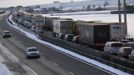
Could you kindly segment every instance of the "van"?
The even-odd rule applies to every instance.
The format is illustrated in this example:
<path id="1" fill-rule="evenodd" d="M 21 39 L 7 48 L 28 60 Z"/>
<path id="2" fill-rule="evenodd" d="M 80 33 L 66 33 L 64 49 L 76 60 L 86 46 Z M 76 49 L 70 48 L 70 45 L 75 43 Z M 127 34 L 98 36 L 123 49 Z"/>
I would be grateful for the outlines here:
<path id="1" fill-rule="evenodd" d="M 106 42 L 106 43 L 104 47 L 104 52 L 112 54 L 117 54 L 118 50 L 119 52 L 119 48 L 120 48 L 124 45 L 120 42 L 119 42 L 113 41 L 115 42 Z"/>

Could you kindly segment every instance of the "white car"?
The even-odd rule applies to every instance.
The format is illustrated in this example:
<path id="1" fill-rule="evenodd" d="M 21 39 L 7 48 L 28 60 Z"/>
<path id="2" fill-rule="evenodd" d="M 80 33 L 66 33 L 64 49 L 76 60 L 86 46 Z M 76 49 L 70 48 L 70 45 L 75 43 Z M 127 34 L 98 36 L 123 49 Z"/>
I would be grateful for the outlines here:
<path id="1" fill-rule="evenodd" d="M 40 58 L 40 52 L 37 47 L 28 47 L 26 51 L 26 56 L 27 58 L 31 58 L 35 57 Z"/>
<path id="2" fill-rule="evenodd" d="M 34 30 L 38 33 L 43 33 L 43 29 L 40 27 L 38 27 Z"/>
<path id="3" fill-rule="evenodd" d="M 128 55 L 132 52 L 133 48 L 131 47 L 121 47 L 119 50 L 118 55 L 122 57 L 128 58 Z"/>
<path id="4" fill-rule="evenodd" d="M 129 59 L 134 61 L 134 50 L 130 53 L 129 58 Z"/>
<path id="5" fill-rule="evenodd" d="M 107 53 L 113 54 L 117 54 L 118 50 L 119 52 L 119 48 L 120 48 L 124 45 L 120 42 L 112 41 L 114 42 L 107 42 L 104 47 L 104 51 Z"/>
<path id="6" fill-rule="evenodd" d="M 126 45 L 133 48 L 134 50 L 134 42 L 127 42 Z"/>

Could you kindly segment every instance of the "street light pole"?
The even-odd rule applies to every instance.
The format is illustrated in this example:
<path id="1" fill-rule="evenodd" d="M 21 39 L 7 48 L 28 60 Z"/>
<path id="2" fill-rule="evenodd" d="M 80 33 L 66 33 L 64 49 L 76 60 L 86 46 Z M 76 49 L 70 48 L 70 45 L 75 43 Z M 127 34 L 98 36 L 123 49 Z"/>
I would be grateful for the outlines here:
<path id="1" fill-rule="evenodd" d="M 126 0 L 122 1 L 124 2 L 124 22 L 126 30 L 125 31 L 125 35 L 127 35 L 127 20 L 126 7 Z"/>
<path id="2" fill-rule="evenodd" d="M 121 26 L 121 20 L 122 22 L 121 17 L 121 4 L 120 0 L 118 0 L 118 9 L 119 19 L 119 23 Z"/>

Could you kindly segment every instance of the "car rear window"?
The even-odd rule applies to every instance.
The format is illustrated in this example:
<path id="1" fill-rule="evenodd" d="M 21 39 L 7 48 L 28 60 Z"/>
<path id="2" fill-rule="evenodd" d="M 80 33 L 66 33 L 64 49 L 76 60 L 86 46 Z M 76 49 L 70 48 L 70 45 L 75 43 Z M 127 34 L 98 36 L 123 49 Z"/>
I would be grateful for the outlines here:
<path id="1" fill-rule="evenodd" d="M 111 44 L 111 47 L 122 47 L 123 44 L 119 43 L 115 43 Z"/>

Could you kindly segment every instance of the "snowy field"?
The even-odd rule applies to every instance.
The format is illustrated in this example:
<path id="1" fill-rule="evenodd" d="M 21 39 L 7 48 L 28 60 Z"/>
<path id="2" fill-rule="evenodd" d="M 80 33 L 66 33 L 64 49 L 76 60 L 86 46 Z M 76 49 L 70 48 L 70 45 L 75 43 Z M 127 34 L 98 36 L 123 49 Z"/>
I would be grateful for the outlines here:
<path id="1" fill-rule="evenodd" d="M 39 39 L 33 34 L 26 31 L 18 27 L 16 23 L 13 22 L 11 18 L 12 18 L 12 15 L 10 15 L 9 18 L 10 21 L 14 23 L 13 24 L 9 23 L 7 19 L 7 23 L 12 27 L 20 31 L 26 35 L 28 37 L 34 40 L 47 46 L 57 51 L 58 52 L 59 52 L 68 56 L 77 60 L 85 63 L 89 65 L 90 64 L 92 64 L 92 67 L 94 64 L 94 68 L 95 67 L 106 72 L 119 75 L 129 75 L 129 74 L 115 68 L 109 66 L 101 63 L 92 59 L 88 58 L 78 54 L 66 49 L 59 46 L 57 46 L 51 43 L 44 41 L 43 41 Z"/>
<path id="2" fill-rule="evenodd" d="M 91 21 L 95 21 L 98 20 L 96 21 L 110 22 L 118 22 L 118 15 L 116 14 L 110 14 L 109 11 L 101 11 L 97 13 L 98 12 L 93 12 L 93 11 L 87 14 L 87 12 L 83 12 L 82 11 L 82 15 L 77 15 L 80 13 L 81 14 L 80 12 L 75 13 L 77 12 L 73 13 L 70 14 L 72 15 L 68 15 L 71 13 L 66 13 L 59 14 L 55 13 L 57 14 L 45 14 L 42 16 L 49 16 L 53 17 L 51 15 L 63 18 L 71 18 L 75 20 Z M 129 14 L 127 15 L 128 23 L 128 35 L 130 35 L 134 37 L 134 14 Z M 85 15 L 83 14 L 86 13 Z M 122 17 L 123 18 L 123 14 Z M 121 20 L 123 21 L 125 20 Z"/>

